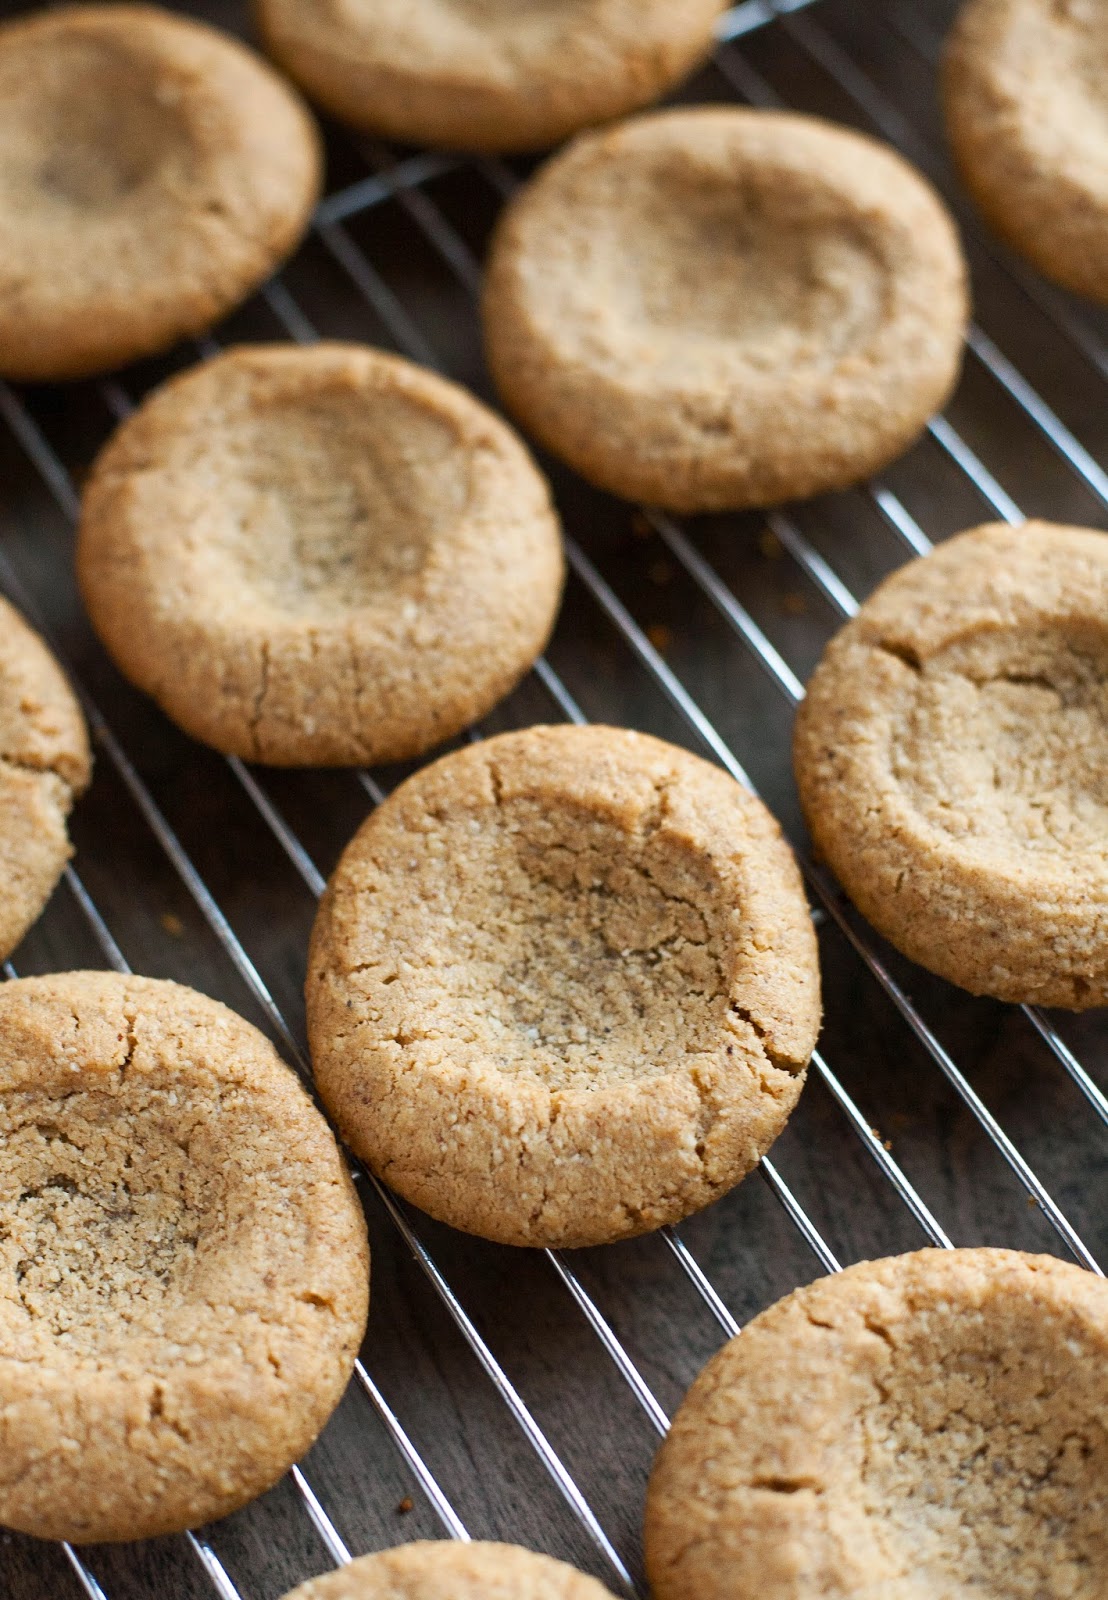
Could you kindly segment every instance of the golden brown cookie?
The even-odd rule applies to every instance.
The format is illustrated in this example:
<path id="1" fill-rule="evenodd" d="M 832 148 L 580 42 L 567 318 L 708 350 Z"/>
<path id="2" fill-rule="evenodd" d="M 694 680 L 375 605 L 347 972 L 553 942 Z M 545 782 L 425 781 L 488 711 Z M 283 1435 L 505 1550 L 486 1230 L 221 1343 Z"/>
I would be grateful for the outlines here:
<path id="1" fill-rule="evenodd" d="M 313 122 L 296 95 L 266 64 L 236 41 L 206 26 L 151 6 L 100 4 L 53 8 L 0 25 L 0 374 L 20 379 L 63 379 L 101 371 L 168 347 L 180 337 L 207 329 L 259 285 L 298 241 L 309 220 L 320 186 L 320 152 Z"/>
<path id="2" fill-rule="evenodd" d="M 286 1595 L 284 1600 L 611 1600 L 609 1591 L 596 1580 L 563 1563 L 512 1545 L 481 1542 L 466 1543 L 418 1542 L 363 1557 L 338 1570 L 305 1583 Z"/>
<path id="3" fill-rule="evenodd" d="M 648 1492 L 645 1533 L 647 1569 L 656 1600 L 953 1600 L 1101 1600 L 1108 1591 L 1108 1284 L 1081 1269 L 1049 1257 L 992 1249 L 922 1252 L 861 1264 L 798 1291 L 765 1311 L 711 1361 L 681 1406 L 655 1465 Z"/>
<path id="4" fill-rule="evenodd" d="M 1003 999 L 1082 1009 L 1108 1001 L 1108 535 L 1031 521 L 1017 528 L 994 524 L 966 532 L 888 577 L 829 645 L 811 681 L 796 722 L 794 754 L 798 788 L 813 840 L 863 914 L 903 952 L 957 985 Z"/>
<path id="5" fill-rule="evenodd" d="M 559 528 L 545 483 L 516 435 L 467 392 L 400 358 L 353 344 L 238 348 L 162 386 L 120 429 L 100 456 L 85 495 L 76 557 L 82 592 L 95 626 L 120 668 L 188 732 L 228 753 L 276 764 L 358 764 L 416 756 L 486 713 L 517 682 L 543 648 L 557 612 L 563 573 Z"/>
<path id="6" fill-rule="evenodd" d="M 615 493 L 683 511 L 761 505 L 847 486 L 902 452 L 946 399 L 957 378 L 967 312 L 965 271 L 952 222 L 929 185 L 892 150 L 848 129 L 792 114 L 714 107 L 658 112 L 579 139 L 549 162 L 507 208 L 494 237 L 483 304 L 488 359 L 504 401 L 529 431 L 591 481 Z"/>
<path id="7" fill-rule="evenodd" d="M 1108 304 L 1108 5 L 1105 0 L 973 0 L 961 11 L 947 43 L 943 76 L 945 114 L 952 149 L 962 178 L 991 226 L 1046 276 L 1079 293 Z"/>
<path id="8" fill-rule="evenodd" d="M 91 764 L 87 733 L 81 711 L 63 674 L 41 639 L 6 601 L 0 597 L 0 961 L 10 955 L 42 910 L 72 853 L 65 824 L 73 804 L 89 783 Z"/>
<path id="9" fill-rule="evenodd" d="M 698 1210 L 737 1184 L 778 1136 L 799 1095 L 820 1022 L 816 945 L 798 870 L 777 825 L 761 804 L 719 769 L 659 740 L 616 728 L 559 726 L 505 734 L 446 757 L 411 778 L 369 817 L 345 852 L 330 883 L 313 930 L 307 989 L 310 1040 L 317 1086 L 352 1147 L 402 1196 L 455 1227 L 514 1245 L 584 1246 L 639 1234 Z"/>
<path id="10" fill-rule="evenodd" d="M 344 1161 L 326 1124 L 266 1039 L 225 1006 L 172 983 L 91 971 L 0 984 L 0 1523 L 26 1533 L 78 1541 L 130 1540 L 191 1527 L 235 1510 L 275 1482 L 315 1438 L 343 1393 L 366 1324 L 368 1260 L 364 1222 Z"/>
<path id="11" fill-rule="evenodd" d="M 259 29 L 271 54 L 313 98 L 336 116 L 356 126 L 402 140 L 484 150 L 523 150 L 551 145 L 586 126 L 610 119 L 659 99 L 709 54 L 723 0 L 444 0 L 254 0 Z"/>

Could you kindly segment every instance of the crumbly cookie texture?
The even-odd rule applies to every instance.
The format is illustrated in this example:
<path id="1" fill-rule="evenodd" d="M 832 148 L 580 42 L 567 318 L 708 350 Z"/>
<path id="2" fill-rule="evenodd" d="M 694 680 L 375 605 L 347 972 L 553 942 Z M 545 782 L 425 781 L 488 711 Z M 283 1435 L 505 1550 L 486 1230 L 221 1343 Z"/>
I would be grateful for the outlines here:
<path id="1" fill-rule="evenodd" d="M 560 529 L 545 482 L 514 432 L 466 391 L 407 361 L 361 345 L 238 348 L 167 383 L 120 428 L 97 461 L 84 497 L 77 553 L 78 577 L 94 625 L 121 669 L 190 734 L 228 753 L 274 764 L 357 764 L 412 758 L 485 714 L 516 683 L 543 648 L 558 610 L 563 574 Z"/>
<path id="2" fill-rule="evenodd" d="M 75 799 L 88 785 L 91 769 L 89 742 L 82 714 L 63 673 L 39 636 L 31 630 L 11 605 L 0 597 L 0 960 L 9 956 L 41 912 L 72 853 L 67 832 L 67 820 Z"/>
<path id="3" fill-rule="evenodd" d="M 273 1484 L 312 1442 L 342 1395 L 365 1328 L 369 1258 L 362 1212 L 335 1140 L 296 1079 L 259 1032 L 217 1002 L 172 983 L 106 973 L 70 973 L 0 984 L 0 1524 L 42 1537 L 78 1541 L 128 1540 L 176 1531 L 225 1515 Z"/>
<path id="4" fill-rule="evenodd" d="M 522 150 L 554 145 L 583 127 L 627 113 L 660 98 L 709 54 L 724 0 L 508 0 L 360 0 L 354 7 L 339 0 L 254 0 L 259 29 L 271 54 L 319 104 L 348 123 L 398 139 L 470 149 Z"/>
<path id="5" fill-rule="evenodd" d="M 973 0 L 962 9 L 947 43 L 943 73 L 944 106 L 949 137 L 960 175 L 991 226 L 1044 275 L 1078 293 L 1108 304 L 1108 0 Z"/>
<path id="6" fill-rule="evenodd" d="M 306 995 L 316 1083 L 350 1144 L 397 1191 L 442 1221 L 514 1245 L 588 1245 L 645 1232 L 706 1205 L 739 1182 L 777 1137 L 799 1095 L 820 1022 L 816 944 L 796 864 L 769 812 L 719 769 L 657 739 L 614 728 L 537 727 L 470 746 L 417 773 L 370 816 L 345 852 L 322 902 L 312 939 Z"/>
<path id="7" fill-rule="evenodd" d="M 559 1561 L 510 1545 L 480 1542 L 464 1543 L 427 1541 L 415 1543 L 359 1558 L 345 1567 L 305 1583 L 289 1593 L 284 1600 L 611 1600 L 609 1591 L 596 1580 Z"/>
<path id="8" fill-rule="evenodd" d="M 484 298 L 485 341 L 491 369 L 507 406 L 540 441 L 601 488 L 685 512 L 760 505 L 848 486 L 905 450 L 957 380 L 968 308 L 965 269 L 953 223 L 931 187 L 889 147 L 821 120 L 777 112 L 714 107 L 656 112 L 580 138 L 542 168 L 507 208 L 494 235 Z"/>
<path id="9" fill-rule="evenodd" d="M 656 1461 L 648 1492 L 645 1530 L 647 1570 L 656 1600 L 947 1600 L 971 1594 L 986 1600 L 1102 1600 L 1108 1585 L 1108 1285 L 1088 1272 L 1052 1258 L 993 1249 L 922 1252 L 858 1265 L 794 1293 L 764 1312 L 710 1362 L 687 1396 Z"/>
<path id="10" fill-rule="evenodd" d="M 105 370 L 206 329 L 249 294 L 296 244 L 308 223 L 321 183 L 321 154 L 313 120 L 294 92 L 263 61 L 233 39 L 203 25 L 147 5 L 100 4 L 54 8 L 0 25 L 0 373 L 23 380 L 56 380 Z"/>
<path id="11" fill-rule="evenodd" d="M 963 988 L 1009 1000 L 1082 1009 L 1108 1003 L 1108 590 L 1108 536 L 1091 530 L 1031 522 L 1018 527 L 990 525 L 961 534 L 888 578 L 828 646 L 797 717 L 794 751 L 797 784 L 813 841 L 864 915 L 904 953 Z"/>

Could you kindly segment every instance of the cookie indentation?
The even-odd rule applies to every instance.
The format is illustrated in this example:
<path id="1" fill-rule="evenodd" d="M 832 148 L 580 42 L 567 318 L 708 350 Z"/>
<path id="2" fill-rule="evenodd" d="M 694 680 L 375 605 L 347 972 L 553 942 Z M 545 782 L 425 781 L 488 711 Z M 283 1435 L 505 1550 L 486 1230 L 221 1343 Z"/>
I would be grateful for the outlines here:
<path id="1" fill-rule="evenodd" d="M 92 1095 L 75 1096 L 59 1105 L 48 1099 L 42 1109 L 53 1122 L 15 1121 L 9 1124 L 9 1183 L 18 1180 L 18 1190 L 2 1209 L 0 1255 L 12 1310 L 22 1307 L 39 1339 L 54 1341 L 78 1356 L 100 1354 L 119 1341 L 120 1322 L 138 1328 L 146 1317 L 161 1315 L 166 1301 L 188 1296 L 198 1244 L 224 1198 L 218 1176 L 191 1169 L 186 1144 L 155 1124 L 158 1117 L 170 1121 L 187 1091 L 169 1091 L 142 1109 Z M 198 1114 L 197 1106 L 188 1106 L 184 1127 Z M 218 1116 L 218 1101 L 209 1110 Z"/>
<path id="2" fill-rule="evenodd" d="M 1108 1001 L 1108 794 L 1108 537 L 1098 532 L 1033 522 L 1017 527 L 988 526 L 958 536 L 886 579 L 829 646 L 808 687 L 796 724 L 795 765 L 800 796 L 814 841 L 860 909 L 903 952 L 962 987 L 1010 1000 L 1084 1008 Z"/>
<path id="3" fill-rule="evenodd" d="M 62 39 L 28 52 L 22 64 L 25 73 L 44 77 L 52 90 L 37 105 L 33 130 L 20 123 L 5 128 L 8 151 L 25 143 L 30 157 L 37 158 L 37 182 L 47 195 L 78 210 L 112 207 L 157 177 L 160 168 L 173 158 L 186 168 L 190 157 L 190 130 L 171 99 L 163 98 L 137 73 L 135 59 L 104 41 Z M 74 82 L 83 86 L 79 97 L 71 92 Z"/>
<path id="4" fill-rule="evenodd" d="M 319 344 L 310 348 L 253 346 L 231 351 L 163 386 L 124 424 L 99 458 L 85 494 L 78 546 L 79 577 L 92 620 L 122 669 L 189 732 L 228 753 L 288 765 L 373 763 L 415 756 L 486 714 L 534 662 L 552 627 L 563 583 L 560 531 L 547 486 L 517 436 L 470 394 L 407 361 L 358 345 Z"/>
<path id="5" fill-rule="evenodd" d="M 682 163 L 663 161 L 644 174 L 613 175 L 613 187 L 576 222 L 591 227 L 588 291 L 605 310 L 610 355 L 656 367 L 675 379 L 684 363 L 707 362 L 718 368 L 721 344 L 738 362 L 767 372 L 781 365 L 831 368 L 848 352 L 871 341 L 889 311 L 888 268 L 867 230 L 839 216 L 797 218 L 794 206 L 779 201 L 771 187 L 749 182 L 732 191 L 701 180 Z M 585 326 L 580 341 L 585 350 L 598 336 Z"/>
<path id="6" fill-rule="evenodd" d="M 0 23 L 0 373 L 12 379 L 50 381 L 87 376 L 166 349 L 184 336 L 201 333 L 248 296 L 292 249 L 305 229 L 319 189 L 321 160 L 315 126 L 294 92 L 261 60 L 230 36 L 150 5 L 110 4 L 57 6 Z"/>
<path id="7" fill-rule="evenodd" d="M 1083 1362 L 1103 1345 L 1108 1326 L 1093 1314 L 1091 1328 L 1068 1327 L 1058 1349 L 1060 1329 L 1071 1319 L 1044 1314 L 1032 1290 L 1028 1303 L 1012 1305 L 1003 1341 L 997 1341 L 998 1369 L 986 1375 L 991 1342 L 960 1304 L 940 1303 L 931 1311 L 925 1336 L 898 1333 L 863 1422 L 866 1450 L 859 1479 L 868 1504 L 880 1506 L 890 1546 L 903 1570 L 936 1586 L 957 1583 L 991 1596 L 1033 1597 L 1054 1588 L 1075 1597 L 1097 1595 L 1108 1574 L 1108 1544 L 1102 1522 L 1106 1502 L 1097 1469 L 1108 1457 L 1104 1427 L 1083 1409 L 1080 1397 L 1087 1381 Z M 996 1525 L 1001 1507 L 1005 1537 L 982 1537 L 983 1528 Z M 941 1361 L 927 1361 L 924 1345 L 942 1352 Z M 1043 1394 L 1043 1372 L 1051 1374 L 1051 1395 Z"/>
<path id="8" fill-rule="evenodd" d="M 413 777 L 370 817 L 343 855 L 314 928 L 307 994 L 313 1062 L 319 1088 L 351 1143 L 389 1184 L 442 1220 L 493 1239 L 524 1245 L 584 1245 L 644 1232 L 707 1204 L 740 1180 L 779 1133 L 799 1095 L 819 1021 L 818 976 L 812 928 L 794 861 L 765 809 L 719 770 L 657 740 L 611 728 L 538 728 L 501 736 L 447 757 Z"/>
<path id="9" fill-rule="evenodd" d="M 728 974 L 737 962 L 725 892 L 711 863 L 698 851 L 641 837 L 553 799 L 539 811 L 532 803 L 505 801 L 495 814 L 466 813 L 441 829 L 442 850 L 451 872 L 450 915 L 457 932 L 450 965 L 431 978 L 445 990 L 436 1010 L 452 1006 L 472 1031 L 467 1047 L 507 1074 L 532 1077 L 549 1089 L 601 1090 L 615 1082 L 639 1082 L 685 1068 L 698 1050 L 715 1047 L 728 1030 Z M 489 905 L 488 884 L 499 884 L 500 904 Z"/>
<path id="10" fill-rule="evenodd" d="M 1086 853 L 1102 864 L 1108 854 L 1108 798 L 1103 777 L 1108 768 L 1108 634 L 1051 629 L 986 631 L 982 636 L 960 641 L 928 657 L 910 705 L 899 715 L 891 749 L 892 771 L 921 817 L 979 855 L 1003 859 L 1019 849 L 1068 857 Z"/>
<path id="11" fill-rule="evenodd" d="M 226 475 L 222 517 L 208 526 L 213 564 L 218 562 L 220 545 L 227 562 L 227 583 L 243 585 L 252 602 L 286 615 L 332 620 L 377 602 L 417 592 L 416 580 L 437 540 L 465 515 L 470 489 L 470 466 L 464 444 L 447 418 L 439 418 L 400 394 L 377 396 L 372 405 L 360 405 L 349 395 L 321 395 L 301 405 L 292 400 L 260 408 L 260 416 L 237 419 L 212 447 L 212 466 Z"/>
<path id="12" fill-rule="evenodd" d="M 144 1538 L 225 1515 L 270 1486 L 310 1444 L 342 1394 L 366 1323 L 367 1261 L 362 1214 L 334 1139 L 291 1073 L 260 1034 L 216 1002 L 173 984 L 103 972 L 7 982 L 0 990 L 0 1417 L 6 1457 L 0 1472 L 0 1521 L 41 1537 L 88 1541 Z"/>
<path id="13" fill-rule="evenodd" d="M 681 1407 L 655 1464 L 648 1493 L 645 1536 L 648 1575 L 658 1600 L 793 1600 L 815 1582 L 826 1595 L 917 1600 L 973 1593 L 987 1600 L 1037 1600 L 1046 1595 L 1098 1600 L 1108 1580 L 1108 1431 L 1105 1426 L 1108 1290 L 1101 1279 L 1053 1258 L 992 1249 L 921 1252 L 857 1265 L 790 1295 L 757 1317 L 710 1362 Z"/>
<path id="14" fill-rule="evenodd" d="M 886 147 L 831 124 L 787 114 L 712 107 L 658 113 L 580 138 L 541 169 L 506 210 L 494 238 L 483 308 L 489 363 L 506 402 L 542 442 L 603 489 L 686 512 L 758 505 L 847 486 L 902 452 L 949 393 L 957 376 L 967 310 L 964 268 L 952 222 L 924 180 Z"/>

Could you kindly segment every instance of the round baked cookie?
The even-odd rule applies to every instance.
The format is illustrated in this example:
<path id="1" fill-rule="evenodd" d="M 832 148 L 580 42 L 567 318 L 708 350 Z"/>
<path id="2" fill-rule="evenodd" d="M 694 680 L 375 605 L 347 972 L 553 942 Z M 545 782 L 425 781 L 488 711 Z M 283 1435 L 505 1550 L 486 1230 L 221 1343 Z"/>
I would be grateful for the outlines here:
<path id="1" fill-rule="evenodd" d="M 266 46 L 277 61 L 324 108 L 353 125 L 402 140 L 484 150 L 527 150 L 556 144 L 581 128 L 627 113 L 660 98 L 710 53 L 723 0 L 446 0 L 255 0 L 255 11 Z"/>
<path id="2" fill-rule="evenodd" d="M 366 820 L 339 862 L 322 902 L 312 937 L 306 993 L 316 1084 L 349 1143 L 392 1188 L 441 1221 L 500 1242 L 531 1246 L 586 1246 L 646 1232 L 711 1203 L 745 1176 L 781 1131 L 799 1095 L 820 1022 L 816 944 L 798 870 L 774 820 L 759 802 L 715 766 L 654 738 L 615 728 L 558 726 L 505 734 L 447 756 L 411 778 Z"/>
<path id="3" fill-rule="evenodd" d="M 117 366 L 206 329 L 247 296 L 294 247 L 306 227 L 320 187 L 321 156 L 314 124 L 298 97 L 264 62 L 232 38 L 193 21 L 144 4 L 98 4 L 50 9 L 0 25 L 0 374 L 29 381 L 72 378 Z"/>
<path id="4" fill-rule="evenodd" d="M 581 138 L 551 160 L 508 206 L 494 235 L 483 303 L 488 360 L 505 404 L 542 443 L 602 489 L 684 512 L 763 505 L 853 484 L 904 450 L 950 393 L 958 374 L 967 313 L 965 271 L 953 225 L 933 190 L 894 151 L 859 134 L 812 118 L 776 112 L 714 107 L 657 112 Z"/>
<path id="5" fill-rule="evenodd" d="M 368 1255 L 362 1213 L 336 1142 L 294 1076 L 260 1033 L 216 1001 L 169 982 L 92 972 L 13 981 L 0 988 L 0 1524 L 42 1537 L 78 1541 L 128 1540 L 177 1531 L 223 1516 L 269 1487 L 311 1444 L 343 1393 L 366 1324 Z"/>
<path id="6" fill-rule="evenodd" d="M 482 1542 L 422 1541 L 359 1558 L 348 1565 L 301 1585 L 285 1596 L 285 1600 L 611 1600 L 610 1592 L 598 1581 L 561 1562 L 512 1545 Z"/>
<path id="7" fill-rule="evenodd" d="M 945 114 L 951 145 L 961 177 L 991 226 L 1044 275 L 1079 293 L 1108 304 L 1108 3 L 1104 0 L 973 0 L 961 11 L 947 43 L 943 76 Z"/>
<path id="8" fill-rule="evenodd" d="M 7 958 L 42 911 L 72 853 L 65 824 L 73 804 L 89 783 L 91 759 L 83 716 L 63 673 L 43 642 L 7 601 L 0 597 L 0 960 Z"/>
<path id="9" fill-rule="evenodd" d="M 990 525 L 963 533 L 887 578 L 825 650 L 798 715 L 793 756 L 800 797 L 814 843 L 863 914 L 901 951 L 957 985 L 1002 999 L 1083 1009 L 1108 1001 L 1108 536 L 1091 530 L 1030 522 L 1020 526 Z"/>
<path id="10" fill-rule="evenodd" d="M 1099 1600 L 1108 1590 L 1108 1284 L 1075 1266 L 1047 1257 L 994 1249 L 922 1252 L 858 1265 L 797 1291 L 765 1311 L 714 1357 L 687 1395 L 656 1461 L 646 1498 L 646 1569 L 656 1600 L 947 1600 L 969 1594 L 984 1600 Z"/>
<path id="11" fill-rule="evenodd" d="M 358 764 L 414 757 L 486 713 L 526 671 L 545 645 L 559 602 L 563 572 L 559 527 L 545 483 L 516 434 L 465 391 L 397 357 L 353 344 L 237 348 L 163 385 L 114 435 L 95 465 L 84 499 L 76 558 L 82 592 L 94 625 L 122 671 L 189 733 L 225 752 L 272 764 Z"/>

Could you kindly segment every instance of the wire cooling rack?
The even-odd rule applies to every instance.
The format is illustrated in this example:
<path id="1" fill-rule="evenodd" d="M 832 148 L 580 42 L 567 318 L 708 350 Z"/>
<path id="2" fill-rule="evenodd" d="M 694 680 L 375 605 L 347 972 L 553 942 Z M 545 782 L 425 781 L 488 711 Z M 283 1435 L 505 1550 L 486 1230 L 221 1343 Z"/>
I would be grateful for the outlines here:
<path id="1" fill-rule="evenodd" d="M 273 1600 L 290 1585 L 356 1554 L 414 1537 L 511 1538 L 579 1563 L 621 1594 L 643 1592 L 639 1532 L 643 1487 L 656 1443 L 687 1384 L 725 1335 L 791 1287 L 849 1261 L 925 1245 L 1002 1243 L 1069 1256 L 1094 1272 L 1108 1255 L 1108 1041 L 1101 1016 L 1073 1017 L 973 1000 L 904 962 L 859 921 L 817 864 L 807 867 L 825 974 L 826 1027 L 801 1105 L 769 1159 L 730 1197 L 678 1229 L 600 1251 L 510 1252 L 438 1228 L 362 1176 L 375 1267 L 369 1336 L 347 1397 L 307 1459 L 255 1505 L 209 1529 L 140 1545 L 76 1549 L 0 1534 L 0 1592 L 14 1600 Z M 1045 284 L 981 230 L 950 179 L 934 95 L 934 68 L 952 0 L 750 0 L 727 14 L 716 56 L 682 98 L 794 105 L 888 137 L 943 188 L 964 226 L 978 304 L 959 393 L 906 458 L 862 489 L 774 513 L 683 521 L 604 498 L 548 462 L 567 529 L 570 577 L 562 619 L 546 655 L 512 698 L 471 735 L 551 719 L 625 722 L 686 744 L 755 786 L 802 845 L 788 756 L 791 711 L 826 639 L 881 575 L 965 525 L 1034 514 L 1105 527 L 1108 495 L 1108 322 Z M 326 336 L 373 341 L 439 368 L 488 396 L 474 302 L 489 227 L 528 164 L 397 150 L 331 130 L 329 191 L 300 255 L 213 338 L 107 381 L 19 392 L 0 383 L 0 585 L 49 636 L 82 691 L 98 757 L 94 786 L 74 815 L 75 864 L 5 975 L 95 964 L 177 978 L 222 998 L 264 1027 L 294 1064 L 306 1071 L 301 983 L 314 901 L 346 838 L 406 771 L 282 773 L 251 767 L 191 744 L 113 672 L 82 619 L 72 576 L 72 529 L 83 472 L 112 427 L 155 381 L 231 341 Z M 245 18 L 213 0 L 202 14 L 244 30 Z"/>

